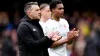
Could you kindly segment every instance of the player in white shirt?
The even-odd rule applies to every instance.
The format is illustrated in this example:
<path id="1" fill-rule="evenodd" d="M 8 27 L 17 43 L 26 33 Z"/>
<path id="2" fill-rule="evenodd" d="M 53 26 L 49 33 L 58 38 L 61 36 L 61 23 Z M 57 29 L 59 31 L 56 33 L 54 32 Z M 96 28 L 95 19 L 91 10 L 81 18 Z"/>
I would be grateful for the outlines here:
<path id="1" fill-rule="evenodd" d="M 46 24 L 47 20 L 51 18 L 51 13 L 49 4 L 45 3 L 43 3 L 40 5 L 41 17 L 41 18 L 39 22 L 41 26 L 43 29 L 44 35 L 48 36 L 50 34 L 46 35 L 44 31 L 46 31 L 45 28 L 46 28 Z M 59 38 L 54 40 L 59 40 L 61 37 L 62 36 L 58 36 L 56 37 Z M 52 32 L 54 31 L 50 32 L 50 33 L 54 33 L 54 34 L 59 32 Z"/>
<path id="2" fill-rule="evenodd" d="M 51 16 L 50 5 L 46 3 L 44 3 L 40 4 L 41 17 L 40 21 L 39 22 L 43 29 L 43 31 L 45 31 L 44 28 L 46 28 L 45 25 L 47 20 L 51 18 Z"/>
<path id="3" fill-rule="evenodd" d="M 49 56 L 69 56 L 67 54 L 66 43 L 70 43 L 68 42 L 71 41 L 78 33 L 79 32 L 74 30 L 76 29 L 74 29 L 71 31 L 69 31 L 69 26 L 68 22 L 64 19 L 62 18 L 64 13 L 64 7 L 62 3 L 63 2 L 58 0 L 54 0 L 52 1 L 51 1 L 50 5 L 50 9 L 52 13 L 51 13 L 52 15 L 51 19 L 48 20 L 45 25 L 46 25 L 44 29 L 45 29 L 44 33 L 47 35 L 49 32 L 56 31 L 60 32 L 59 35 L 62 36 L 62 37 L 63 38 L 58 41 L 53 43 L 51 47 L 51 48 L 48 49 L 49 53 Z M 68 32 L 68 36 L 67 34 Z"/>
<path id="4" fill-rule="evenodd" d="M 69 26 L 66 20 L 61 18 L 59 21 L 53 20 L 52 23 L 49 23 L 50 22 L 49 20 L 47 21 L 47 30 L 48 30 L 48 32 L 47 31 L 45 31 L 47 33 L 51 32 L 51 31 L 57 31 L 60 32 L 59 35 L 62 36 L 62 39 L 59 40 L 59 41 L 56 42 L 51 46 L 51 48 L 48 49 L 49 53 L 50 56 L 67 56 L 66 42 L 67 43 L 67 34 L 69 32 Z M 52 24 L 53 23 L 53 24 Z"/>

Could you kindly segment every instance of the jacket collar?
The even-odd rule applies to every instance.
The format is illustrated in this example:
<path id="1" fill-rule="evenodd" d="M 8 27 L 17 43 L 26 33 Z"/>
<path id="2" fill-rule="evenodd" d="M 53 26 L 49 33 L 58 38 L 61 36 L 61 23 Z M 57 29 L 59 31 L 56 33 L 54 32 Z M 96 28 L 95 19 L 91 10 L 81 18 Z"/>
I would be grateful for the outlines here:
<path id="1" fill-rule="evenodd" d="M 24 21 L 31 22 L 39 22 L 39 19 L 32 19 L 26 15 L 21 19 L 20 23 L 21 22 L 26 22 Z"/>

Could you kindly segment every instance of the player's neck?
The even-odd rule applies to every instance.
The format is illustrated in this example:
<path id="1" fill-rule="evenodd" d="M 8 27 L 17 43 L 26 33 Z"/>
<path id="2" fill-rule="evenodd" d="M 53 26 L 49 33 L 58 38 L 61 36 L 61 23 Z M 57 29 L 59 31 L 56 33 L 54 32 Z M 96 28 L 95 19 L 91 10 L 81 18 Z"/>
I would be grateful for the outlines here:
<path id="1" fill-rule="evenodd" d="M 41 17 L 40 21 L 45 22 L 48 20 L 46 17 L 41 16 Z"/>
<path id="2" fill-rule="evenodd" d="M 55 17 L 57 16 L 52 15 L 52 19 L 56 21 L 59 21 L 60 19 L 60 17 Z"/>

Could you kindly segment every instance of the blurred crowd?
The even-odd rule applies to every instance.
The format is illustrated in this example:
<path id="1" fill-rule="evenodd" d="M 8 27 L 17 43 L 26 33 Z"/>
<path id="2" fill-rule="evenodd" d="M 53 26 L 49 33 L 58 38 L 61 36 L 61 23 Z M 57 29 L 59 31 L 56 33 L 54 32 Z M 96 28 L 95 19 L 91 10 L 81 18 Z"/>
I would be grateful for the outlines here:
<path id="1" fill-rule="evenodd" d="M 67 46 L 67 48 L 69 51 L 68 52 L 69 56 L 100 56 L 99 52 L 100 54 L 100 47 L 99 42 L 100 44 L 100 38 L 99 40 L 100 36 L 100 25 L 99 27 L 100 23 L 100 17 L 98 13 L 96 12 L 88 12 L 90 11 L 78 12 L 76 9 L 71 16 L 67 15 L 65 17 L 68 22 L 69 22 L 70 30 L 74 28 L 74 27 L 78 29 L 79 29 L 80 33 L 76 40 L 74 40 L 74 43 L 70 45 Z"/>
<path id="2" fill-rule="evenodd" d="M 65 13 L 64 18 L 68 21 L 69 25 L 71 31 L 74 27 L 75 28 L 79 29 L 80 33 L 78 37 L 73 41 L 75 42 L 70 45 L 68 45 L 65 47 L 69 50 L 68 51 L 67 53 L 70 55 L 68 56 L 100 56 L 99 53 L 100 53 L 100 49 L 99 45 L 100 47 L 99 41 L 100 43 L 100 25 L 99 27 L 100 23 L 100 17 L 97 12 L 92 12 L 92 11 L 90 12 L 86 11 L 80 12 L 76 10 L 71 14 L 73 15 L 67 14 L 66 15 Z M 19 23 L 20 23 L 20 19 L 21 19 L 19 11 L 17 11 L 14 13 L 14 17 L 13 20 L 14 18 L 13 22 L 15 23 L 11 23 L 10 20 L 8 12 L 4 11 L 1 11 L 0 14 L 0 56 L 18 56 L 19 51 L 18 50 L 16 30 Z"/>
<path id="3" fill-rule="evenodd" d="M 17 24 L 18 25 L 20 21 L 18 20 L 20 20 L 19 15 L 21 15 L 17 13 L 19 12 L 15 12 L 14 17 L 14 23 L 11 23 L 9 15 L 7 11 L 1 11 L 0 14 L 0 56 L 18 56 L 18 52 L 19 54 L 18 49 L 17 36 L 16 32 L 17 28 Z"/>

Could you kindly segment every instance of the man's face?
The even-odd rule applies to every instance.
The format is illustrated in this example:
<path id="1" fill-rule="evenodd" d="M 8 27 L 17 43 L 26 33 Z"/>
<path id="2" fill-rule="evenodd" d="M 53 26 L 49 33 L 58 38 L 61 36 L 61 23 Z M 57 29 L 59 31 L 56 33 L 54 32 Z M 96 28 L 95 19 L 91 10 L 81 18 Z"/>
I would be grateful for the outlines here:
<path id="1" fill-rule="evenodd" d="M 47 18 L 48 19 L 52 18 L 51 17 L 51 12 L 49 6 L 47 6 L 41 10 L 41 16 L 43 16 Z"/>
<path id="2" fill-rule="evenodd" d="M 31 18 L 32 16 L 32 19 L 40 19 L 40 9 L 38 5 L 32 5 L 29 11 L 30 13 Z"/>
<path id="3" fill-rule="evenodd" d="M 53 14 L 57 17 L 63 17 L 64 12 L 64 8 L 63 4 L 57 4 L 56 8 L 52 10 Z"/>

